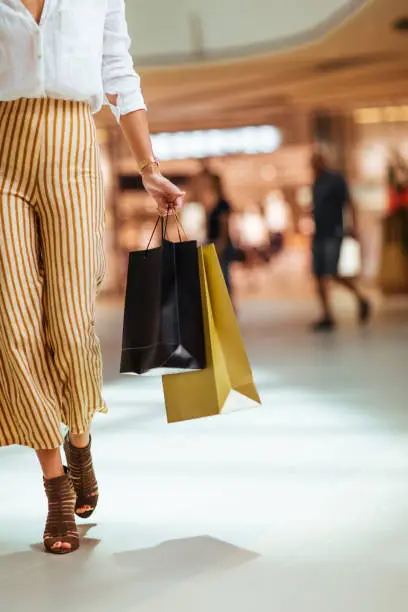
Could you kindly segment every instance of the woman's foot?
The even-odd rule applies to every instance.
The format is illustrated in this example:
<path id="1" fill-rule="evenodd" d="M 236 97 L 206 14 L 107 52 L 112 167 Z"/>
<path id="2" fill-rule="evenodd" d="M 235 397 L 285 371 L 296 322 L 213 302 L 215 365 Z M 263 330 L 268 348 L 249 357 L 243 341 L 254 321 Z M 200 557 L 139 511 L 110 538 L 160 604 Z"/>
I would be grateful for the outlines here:
<path id="1" fill-rule="evenodd" d="M 44 544 L 46 551 L 55 554 L 65 554 L 73 552 L 77 550 L 79 546 L 79 534 L 75 521 L 74 510 L 76 497 L 72 482 L 66 472 L 64 475 L 49 479 L 44 479 L 44 485 L 48 501 L 48 515 L 44 535 Z"/>
<path id="2" fill-rule="evenodd" d="M 89 518 L 92 514 L 97 506 L 99 494 L 98 491 L 98 486 L 93 467 L 91 451 L 91 439 L 90 437 L 88 445 L 82 448 L 75 446 L 72 442 L 68 433 L 64 442 L 64 449 L 68 464 L 70 474 L 76 495 L 75 514 L 81 518 Z"/>

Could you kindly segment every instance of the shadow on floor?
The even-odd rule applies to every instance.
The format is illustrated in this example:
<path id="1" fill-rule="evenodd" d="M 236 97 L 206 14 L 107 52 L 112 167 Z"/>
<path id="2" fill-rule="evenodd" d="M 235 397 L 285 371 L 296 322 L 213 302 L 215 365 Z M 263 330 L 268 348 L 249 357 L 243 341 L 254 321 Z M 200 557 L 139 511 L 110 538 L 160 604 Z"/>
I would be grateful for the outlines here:
<path id="1" fill-rule="evenodd" d="M 152 582 L 183 581 L 208 571 L 222 571 L 229 570 L 257 559 L 260 555 L 252 551 L 240 548 L 226 542 L 207 536 L 199 536 L 190 538 L 168 541 L 151 548 L 115 554 L 116 561 L 121 567 L 132 570 L 134 579 L 141 582 Z"/>
<path id="2" fill-rule="evenodd" d="M 83 539 L 79 553 L 58 557 L 43 553 L 40 545 L 31 546 L 33 550 L 0 556 L 0 582 L 7 583 L 7 589 L 2 592 L 1 602 L 5 608 L 18 612 L 31 608 L 31 602 L 41 602 L 41 612 L 51 612 L 60 607 L 61 588 L 65 589 L 67 584 L 75 584 L 75 609 L 79 612 L 90 612 L 115 609 L 128 612 L 136 611 L 139 605 L 160 596 L 180 585 L 192 581 L 201 575 L 210 573 L 217 574 L 228 571 L 257 559 L 260 555 L 208 536 L 203 536 L 165 542 L 151 548 L 93 557 L 92 553 L 97 540 Z M 82 528 L 82 537 L 89 526 Z M 28 588 L 20 588 L 23 583 Z"/>

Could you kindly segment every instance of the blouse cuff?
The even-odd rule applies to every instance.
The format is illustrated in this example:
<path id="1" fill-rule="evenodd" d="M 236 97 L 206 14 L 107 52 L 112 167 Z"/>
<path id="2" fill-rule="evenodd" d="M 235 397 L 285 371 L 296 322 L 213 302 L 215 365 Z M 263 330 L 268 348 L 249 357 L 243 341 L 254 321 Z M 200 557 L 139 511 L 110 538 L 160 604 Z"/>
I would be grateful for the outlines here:
<path id="1" fill-rule="evenodd" d="M 118 122 L 120 121 L 121 116 L 128 114 L 135 111 L 142 110 L 147 110 L 147 106 L 146 106 L 142 92 L 138 91 L 139 92 L 133 92 L 118 94 L 118 97 L 116 106 L 109 103 L 109 105 Z"/>

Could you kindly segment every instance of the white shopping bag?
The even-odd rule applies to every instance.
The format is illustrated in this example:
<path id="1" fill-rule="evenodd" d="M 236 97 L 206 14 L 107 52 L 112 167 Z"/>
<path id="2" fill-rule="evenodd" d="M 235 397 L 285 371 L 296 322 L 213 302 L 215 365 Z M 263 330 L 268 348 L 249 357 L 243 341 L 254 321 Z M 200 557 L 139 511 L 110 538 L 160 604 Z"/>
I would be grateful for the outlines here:
<path id="1" fill-rule="evenodd" d="M 346 237 L 343 241 L 341 249 L 339 267 L 339 276 L 345 278 L 357 278 L 361 273 L 362 264 L 361 249 L 359 242 L 355 239 L 351 237 Z"/>

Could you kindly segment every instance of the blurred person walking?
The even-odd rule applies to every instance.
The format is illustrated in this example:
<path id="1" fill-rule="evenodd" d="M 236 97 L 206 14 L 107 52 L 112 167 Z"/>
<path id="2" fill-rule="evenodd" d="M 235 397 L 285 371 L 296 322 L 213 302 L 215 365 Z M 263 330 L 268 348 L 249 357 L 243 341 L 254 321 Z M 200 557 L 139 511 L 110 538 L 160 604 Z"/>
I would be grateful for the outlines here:
<path id="1" fill-rule="evenodd" d="M 183 193 L 163 177 L 153 153 L 139 77 L 134 71 L 130 52 L 124 0 L 9 0 L 0 3 L 0 39 L 5 56 L 0 73 L 0 446 L 23 445 L 35 450 L 42 468 L 48 503 L 48 516 L 44 536 L 45 550 L 55 554 L 71 553 L 79 547 L 79 537 L 75 517 L 88 518 L 98 503 L 98 487 L 92 463 L 90 429 L 94 413 L 107 411 L 102 395 L 102 364 L 99 341 L 95 332 L 95 299 L 104 275 L 103 233 L 104 229 L 104 196 L 95 125 L 91 114 L 100 110 L 106 95 L 135 156 L 146 190 L 156 201 L 161 214 L 177 209 L 182 203 Z M 63 443 L 69 468 L 63 468 L 60 451 L 62 422 L 70 429 Z"/>
<path id="2" fill-rule="evenodd" d="M 207 223 L 207 239 L 209 243 L 214 243 L 228 290 L 231 296 L 233 292 L 231 280 L 230 266 L 234 259 L 234 249 L 230 234 L 230 217 L 232 210 L 231 204 L 226 200 L 222 184 L 221 178 L 217 175 L 205 170 L 202 175 L 202 191 L 200 198 L 206 211 Z"/>
<path id="3" fill-rule="evenodd" d="M 314 176 L 313 193 L 313 215 L 315 226 L 312 248 L 313 262 L 313 270 L 317 285 L 317 291 L 323 314 L 322 318 L 313 325 L 313 331 L 332 331 L 335 327 L 335 320 L 329 297 L 330 281 L 334 281 L 351 292 L 357 300 L 359 320 L 361 324 L 367 323 L 371 314 L 371 306 L 369 302 L 362 294 L 352 279 L 344 278 L 339 275 L 339 263 L 344 234 L 344 216 L 348 208 L 351 214 L 352 224 L 351 233 L 358 239 L 357 212 L 351 199 L 347 183 L 342 174 L 331 169 L 323 153 L 317 152 L 312 157 L 311 163 Z"/>

